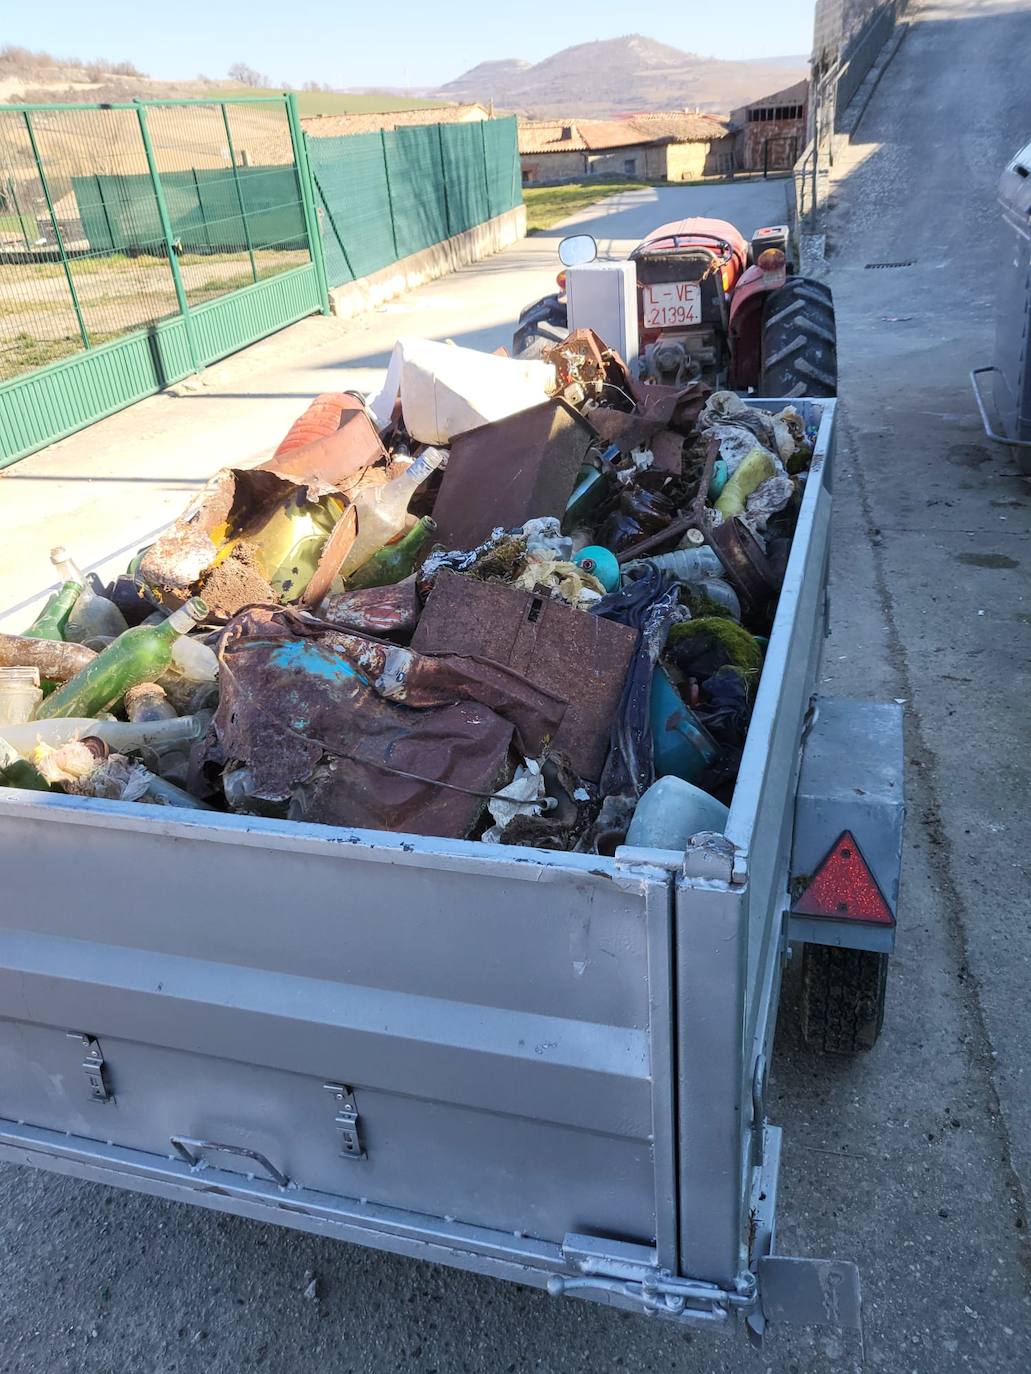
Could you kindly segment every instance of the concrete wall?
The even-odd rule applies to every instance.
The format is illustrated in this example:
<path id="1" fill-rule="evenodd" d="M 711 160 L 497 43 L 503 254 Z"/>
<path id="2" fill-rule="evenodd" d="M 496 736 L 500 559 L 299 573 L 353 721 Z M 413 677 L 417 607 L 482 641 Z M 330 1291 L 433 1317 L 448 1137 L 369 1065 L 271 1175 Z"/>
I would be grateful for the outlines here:
<path id="1" fill-rule="evenodd" d="M 674 144 L 667 145 L 663 150 L 666 157 L 666 177 L 670 182 L 693 180 L 707 176 L 724 175 L 734 170 L 734 136 L 730 134 L 712 141 Z"/>
<path id="2" fill-rule="evenodd" d="M 535 182 L 548 182 L 582 178 L 585 174 L 585 163 L 587 155 L 582 151 L 571 150 L 567 152 L 559 152 L 540 154 L 521 154 L 520 159 L 524 185 L 531 185 Z"/>
<path id="3" fill-rule="evenodd" d="M 440 278 L 470 263 L 478 261 L 500 251 L 526 235 L 526 209 L 520 205 L 468 230 L 399 261 L 373 274 L 331 289 L 329 293 L 332 312 L 338 316 L 347 318 L 370 311 L 383 302 L 409 291 L 428 281 Z"/>
<path id="4" fill-rule="evenodd" d="M 522 154 L 520 158 L 524 185 L 560 183 L 564 180 L 580 180 L 590 176 L 628 176 L 651 180 L 683 181 L 728 174 L 735 169 L 734 136 L 729 134 L 709 142 L 649 145 L 639 144 L 592 153 L 574 151 L 539 154 Z M 627 164 L 633 162 L 633 168 L 629 171 Z"/>
<path id="5" fill-rule="evenodd" d="M 590 168 L 590 175 L 645 177 L 653 175 L 648 168 L 649 155 L 656 150 L 640 144 L 605 150 L 605 152 L 589 154 Z"/>

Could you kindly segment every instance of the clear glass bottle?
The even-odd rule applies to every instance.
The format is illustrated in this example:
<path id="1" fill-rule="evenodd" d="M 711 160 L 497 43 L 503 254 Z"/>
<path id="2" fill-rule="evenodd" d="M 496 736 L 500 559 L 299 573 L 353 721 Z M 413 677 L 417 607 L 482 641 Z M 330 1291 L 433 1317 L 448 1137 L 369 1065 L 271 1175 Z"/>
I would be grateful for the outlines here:
<path id="1" fill-rule="evenodd" d="M 442 449 L 427 448 L 403 473 L 384 484 L 359 489 L 354 501 L 358 522 L 357 537 L 339 569 L 338 576 L 343 584 L 380 549 L 403 529 L 410 501 L 416 490 L 447 457 Z"/>
<path id="2" fill-rule="evenodd" d="M 84 643 L 103 637 L 116 638 L 128 628 L 126 620 L 114 602 L 96 592 L 61 545 L 51 550 L 51 559 L 57 569 L 64 567 L 74 570 L 74 579 L 83 587 L 64 626 L 63 637 L 67 642 Z"/>

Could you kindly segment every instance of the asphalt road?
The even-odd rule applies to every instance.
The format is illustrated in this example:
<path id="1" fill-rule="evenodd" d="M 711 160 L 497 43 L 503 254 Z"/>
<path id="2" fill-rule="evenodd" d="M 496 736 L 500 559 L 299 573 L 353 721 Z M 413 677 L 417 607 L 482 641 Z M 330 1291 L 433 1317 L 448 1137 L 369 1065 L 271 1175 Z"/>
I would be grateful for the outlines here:
<path id="1" fill-rule="evenodd" d="M 981 436 L 965 372 L 991 355 L 994 262 L 1001 249 L 993 186 L 1004 161 L 1031 133 L 1031 88 L 1023 71 L 1031 41 L 1027 6 L 955 4 L 924 6 L 873 97 L 837 191 L 828 266 L 838 305 L 845 421 L 835 495 L 831 633 L 823 667 L 827 690 L 906 700 L 909 813 L 899 948 L 891 970 L 886 1028 L 877 1050 L 853 1065 L 812 1058 L 797 1042 L 789 977 L 778 1035 L 769 1113 L 786 1130 L 778 1247 L 785 1253 L 854 1256 L 862 1267 L 866 1305 L 866 1366 L 893 1374 L 1027 1370 L 1031 1338 L 1026 1192 L 1031 1156 L 1025 1047 L 1029 1041 L 1027 832 L 1028 488 L 1009 456 Z M 332 1374 L 636 1371 L 790 1374 L 859 1369 L 858 1342 L 833 1331 L 775 1332 L 762 1355 L 635 1318 L 469 1276 L 14 1167 L 0 1168 L 0 1372 L 82 1370 L 108 1374 L 318 1368 Z M 501 342 L 513 308 L 551 274 L 548 241 L 538 240 L 421 292 L 358 328 L 315 320 L 209 372 L 201 392 L 147 403 L 13 470 L 29 484 L 54 478 L 68 519 L 82 518 L 98 556 L 114 544 L 112 531 L 74 483 L 90 453 L 110 455 L 113 440 L 152 444 L 155 464 L 182 451 L 191 482 L 205 473 L 203 445 L 253 457 L 301 403 L 300 392 L 381 366 L 386 339 L 401 329 L 444 336 L 472 323 L 476 342 Z M 606 206 L 598 236 L 632 239 L 666 215 L 666 191 L 651 202 Z M 158 465 L 147 520 L 186 498 Z M 744 223 L 750 201 L 701 207 Z M 117 502 L 129 490 L 127 468 L 109 484 Z M 865 263 L 911 260 L 912 268 L 867 270 Z M 757 205 L 754 222 L 777 217 Z"/>

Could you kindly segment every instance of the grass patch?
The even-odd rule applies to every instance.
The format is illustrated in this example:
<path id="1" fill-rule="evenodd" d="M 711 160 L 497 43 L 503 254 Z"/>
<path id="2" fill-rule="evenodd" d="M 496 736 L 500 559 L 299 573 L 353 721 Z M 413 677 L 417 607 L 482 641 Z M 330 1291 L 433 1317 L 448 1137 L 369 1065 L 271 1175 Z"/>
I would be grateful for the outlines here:
<path id="1" fill-rule="evenodd" d="M 619 192 L 638 190 L 654 183 L 614 178 L 610 180 L 598 178 L 587 182 L 578 182 L 541 188 L 524 187 L 523 193 L 527 211 L 527 232 L 531 233 L 550 228 L 563 219 L 598 202 L 602 199 Z"/>

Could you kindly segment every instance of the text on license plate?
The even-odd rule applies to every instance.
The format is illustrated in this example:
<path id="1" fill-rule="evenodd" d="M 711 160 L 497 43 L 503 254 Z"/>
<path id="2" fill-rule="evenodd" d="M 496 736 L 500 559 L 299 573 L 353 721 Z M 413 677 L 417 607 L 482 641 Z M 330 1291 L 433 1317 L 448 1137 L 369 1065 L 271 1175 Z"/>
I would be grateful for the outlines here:
<path id="1" fill-rule="evenodd" d="M 643 322 L 645 328 L 662 328 L 697 324 L 701 322 L 701 289 L 699 284 L 694 282 L 670 282 L 643 286 Z"/>

